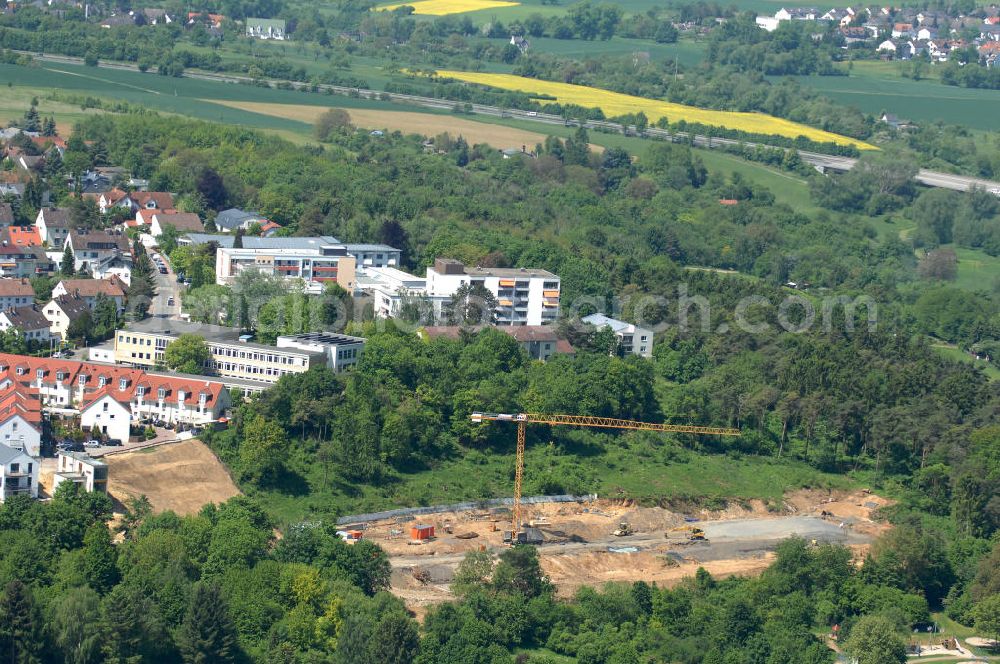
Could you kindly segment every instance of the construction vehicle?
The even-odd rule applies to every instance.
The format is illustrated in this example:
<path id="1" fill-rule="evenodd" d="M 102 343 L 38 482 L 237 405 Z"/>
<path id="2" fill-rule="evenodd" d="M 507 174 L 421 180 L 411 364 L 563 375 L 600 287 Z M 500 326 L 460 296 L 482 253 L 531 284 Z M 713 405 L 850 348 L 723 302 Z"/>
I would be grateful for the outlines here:
<path id="1" fill-rule="evenodd" d="M 689 541 L 706 541 L 706 537 L 704 531 L 700 528 L 689 525 L 684 525 L 673 528 L 664 534 L 667 539 L 683 539 Z"/>
<path id="2" fill-rule="evenodd" d="M 618 537 L 630 536 L 634 534 L 634 530 L 631 525 L 627 522 L 624 521 L 619 523 L 619 527 L 614 531 L 612 533 L 613 536 Z"/>
<path id="3" fill-rule="evenodd" d="M 515 414 L 475 412 L 471 414 L 472 423 L 480 423 L 490 421 L 508 421 L 517 423 L 517 432 L 514 491 L 513 500 L 511 530 L 504 533 L 504 541 L 511 544 L 526 543 L 528 539 L 522 529 L 521 516 L 521 499 L 524 465 L 524 454 L 526 434 L 526 424 L 568 425 L 612 429 L 637 430 L 724 436 L 739 436 L 741 432 L 736 428 L 711 427 L 643 422 L 616 418 L 555 414 L 539 414 L 519 413 Z"/>

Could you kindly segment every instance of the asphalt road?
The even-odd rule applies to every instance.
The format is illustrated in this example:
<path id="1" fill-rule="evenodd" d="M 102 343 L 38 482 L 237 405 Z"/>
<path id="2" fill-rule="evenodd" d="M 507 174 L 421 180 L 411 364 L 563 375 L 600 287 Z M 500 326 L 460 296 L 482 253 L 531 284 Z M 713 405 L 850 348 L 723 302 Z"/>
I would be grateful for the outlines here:
<path id="1" fill-rule="evenodd" d="M 382 99 L 440 110 L 452 110 L 459 102 L 425 97 L 330 85 L 318 85 L 320 90 L 342 95 L 353 95 L 369 99 Z M 927 186 L 963 191 L 978 187 L 1000 196 L 1000 182 L 921 169 L 914 179 Z M 543 113 L 475 104 L 471 104 L 471 113 L 499 117 L 505 117 L 549 125 L 567 125 L 567 120 L 560 116 Z M 639 133 L 634 126 L 626 128 L 619 124 L 605 121 L 587 121 L 579 124 L 587 128 L 625 132 L 642 137 L 669 140 L 688 140 L 687 134 L 670 132 L 652 127 Z M 854 167 L 857 159 L 799 151 L 802 160 L 818 168 L 845 171 Z M 229 83 L 251 82 L 250 77 L 205 72 L 185 71 L 183 77 Z M 695 135 L 691 140 L 697 147 L 712 148 L 727 145 L 742 145 L 753 147 L 759 144 L 738 141 L 733 139 L 717 138 Z M 39 54 L 25 51 L 15 51 L 32 57 L 37 60 L 51 63 L 81 65 L 84 59 L 68 56 Z M 99 62 L 101 68 L 138 71 L 138 66 L 125 63 Z M 307 84 L 269 79 L 263 79 L 272 86 L 281 83 L 289 83 L 296 88 Z"/>
<path id="2" fill-rule="evenodd" d="M 163 258 L 167 268 L 167 274 L 161 274 L 157 269 L 154 273 L 156 289 L 157 293 L 150 307 L 150 316 L 175 319 L 180 317 L 181 309 L 181 294 L 184 287 L 176 282 L 176 277 L 166 257 Z M 154 252 L 150 250 L 150 258 L 153 258 Z M 167 304 L 172 296 L 173 304 Z"/>

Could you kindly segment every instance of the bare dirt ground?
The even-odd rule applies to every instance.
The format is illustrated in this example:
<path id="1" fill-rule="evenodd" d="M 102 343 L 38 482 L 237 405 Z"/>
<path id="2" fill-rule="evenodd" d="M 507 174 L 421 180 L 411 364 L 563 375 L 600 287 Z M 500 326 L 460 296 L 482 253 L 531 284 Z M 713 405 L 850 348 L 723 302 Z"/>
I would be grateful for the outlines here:
<path id="1" fill-rule="evenodd" d="M 109 492 L 119 503 L 124 503 L 130 498 L 145 494 L 156 512 L 171 510 L 181 515 L 196 513 L 206 504 L 211 502 L 220 503 L 240 493 L 222 464 L 205 444 L 193 439 L 146 450 L 109 456 L 105 458 L 109 468 Z"/>
<path id="2" fill-rule="evenodd" d="M 368 129 L 376 129 L 414 133 L 429 137 L 447 132 L 454 138 L 462 135 L 470 145 L 485 143 L 501 149 L 526 147 L 530 152 L 536 144 L 545 142 L 545 134 L 494 124 L 479 122 L 454 116 L 426 113 L 369 109 L 344 108 L 354 125 Z M 334 106 L 297 105 L 239 101 L 205 100 L 210 102 L 260 114 L 296 120 L 307 123 L 314 123 L 320 115 Z M 604 148 L 591 144 L 591 149 L 600 152 Z"/>
<path id="3" fill-rule="evenodd" d="M 581 585 L 598 585 L 613 581 L 630 582 L 640 580 L 671 586 L 702 567 L 720 577 L 761 573 L 773 560 L 775 547 L 783 540 L 794 535 L 810 541 L 840 543 L 851 547 L 860 558 L 871 540 L 887 527 L 872 520 L 874 510 L 890 501 L 862 492 L 797 491 L 787 497 L 784 512 L 769 512 L 759 500 L 717 511 L 699 510 L 681 513 L 659 508 L 637 507 L 626 500 L 528 506 L 526 520 L 533 521 L 545 538 L 539 549 L 542 567 L 562 595 L 570 595 Z M 392 589 L 420 616 L 429 605 L 450 599 L 449 584 L 459 563 L 470 550 L 484 549 L 497 553 L 503 550 L 501 530 L 510 527 L 509 509 L 430 514 L 416 519 L 364 523 L 365 536 L 387 549 L 393 568 Z M 685 519 L 699 519 L 694 525 L 704 530 L 708 542 L 692 542 L 676 532 L 669 538 L 664 534 L 687 523 Z M 416 523 L 434 524 L 436 539 L 417 545 L 411 544 L 409 530 Z M 618 538 L 611 534 L 622 520 L 630 523 L 636 534 Z M 457 535 L 476 533 L 468 540 Z"/>

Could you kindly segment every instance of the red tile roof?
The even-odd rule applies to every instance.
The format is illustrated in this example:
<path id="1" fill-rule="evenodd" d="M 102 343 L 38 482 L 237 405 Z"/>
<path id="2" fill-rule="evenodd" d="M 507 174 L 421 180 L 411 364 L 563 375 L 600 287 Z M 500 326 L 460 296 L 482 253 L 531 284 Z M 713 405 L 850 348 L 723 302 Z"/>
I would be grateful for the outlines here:
<path id="1" fill-rule="evenodd" d="M 10 278 L 4 278 L 0 280 L 0 297 L 11 297 L 34 296 L 34 291 L 29 280 L 25 278 L 18 279 Z"/>
<path id="2" fill-rule="evenodd" d="M 153 201 L 156 205 L 156 209 L 163 210 L 174 208 L 173 198 L 171 194 L 167 192 L 133 192 L 130 196 L 131 200 L 140 208 L 146 208 L 148 202 Z"/>
<path id="3" fill-rule="evenodd" d="M 4 234 L 9 243 L 18 246 L 41 246 L 42 242 L 38 227 L 33 226 L 10 226 L 4 229 Z"/>
<path id="4" fill-rule="evenodd" d="M 99 294 L 103 294 L 109 297 L 124 297 L 125 293 L 125 289 L 119 279 L 113 276 L 109 279 L 62 279 L 57 286 L 62 285 L 67 294 L 76 294 L 82 297 L 95 297 Z"/>

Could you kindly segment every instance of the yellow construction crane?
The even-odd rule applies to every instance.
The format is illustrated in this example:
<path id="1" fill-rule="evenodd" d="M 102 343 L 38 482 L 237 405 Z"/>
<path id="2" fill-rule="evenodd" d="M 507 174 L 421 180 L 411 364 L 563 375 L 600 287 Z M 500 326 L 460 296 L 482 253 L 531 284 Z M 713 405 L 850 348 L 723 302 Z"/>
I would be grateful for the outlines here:
<path id="1" fill-rule="evenodd" d="M 617 418 L 556 414 L 534 414 L 526 413 L 510 414 L 473 412 L 470 419 L 475 423 L 481 423 L 487 421 L 509 421 L 517 423 L 516 465 L 512 515 L 511 544 L 517 543 L 518 535 L 521 525 L 520 520 L 522 483 L 523 479 L 526 423 L 557 425 L 569 425 L 599 428 L 638 430 L 725 436 L 740 436 L 740 429 L 731 428 L 644 422 Z"/>

